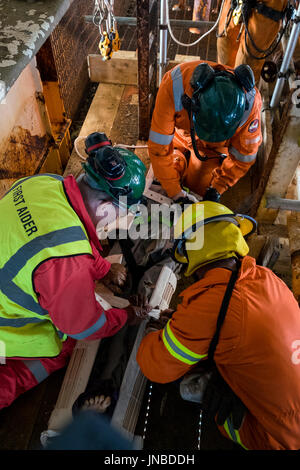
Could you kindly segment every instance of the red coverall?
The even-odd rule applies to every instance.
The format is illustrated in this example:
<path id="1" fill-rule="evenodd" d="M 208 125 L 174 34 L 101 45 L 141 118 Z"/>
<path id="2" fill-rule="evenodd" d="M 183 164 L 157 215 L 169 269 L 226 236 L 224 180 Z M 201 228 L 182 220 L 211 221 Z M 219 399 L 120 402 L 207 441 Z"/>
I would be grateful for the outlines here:
<path id="1" fill-rule="evenodd" d="M 51 373 L 65 366 L 71 354 L 76 341 L 72 336 L 87 330 L 96 323 L 103 309 L 96 300 L 94 282 L 104 277 L 110 269 L 110 263 L 99 254 L 102 248 L 98 239 L 95 228 L 87 212 L 79 189 L 73 176 L 68 176 L 64 181 L 65 189 L 73 207 L 86 229 L 94 256 L 84 255 L 47 260 L 38 267 L 34 274 L 34 286 L 39 298 L 40 305 L 47 310 L 55 326 L 62 332 L 68 332 L 68 338 L 63 344 L 62 352 L 56 357 L 52 358 L 22 360 L 18 359 L 7 359 L 5 364 L 0 364 L 0 409 L 9 406 L 18 396 L 36 385 L 44 379 Z M 86 340 L 94 340 L 113 335 L 123 327 L 127 320 L 127 314 L 125 310 L 113 308 L 105 312 L 106 322 L 100 329 L 93 334 L 84 338 Z"/>
<path id="2" fill-rule="evenodd" d="M 177 195 L 181 190 L 181 182 L 190 189 L 202 196 L 207 188 L 211 185 L 221 194 L 236 183 L 244 175 L 255 162 L 257 150 L 262 140 L 260 124 L 261 98 L 259 91 L 255 88 L 250 94 L 249 101 L 249 109 L 245 111 L 244 117 L 234 136 L 226 141 L 215 143 L 206 142 L 196 138 L 199 153 L 211 157 L 217 157 L 219 153 L 228 155 L 221 165 L 218 158 L 213 158 L 203 162 L 196 157 L 193 150 L 190 133 L 190 122 L 187 111 L 182 107 L 181 96 L 186 93 L 191 98 L 193 90 L 189 83 L 196 66 L 205 61 L 193 61 L 179 65 L 165 74 L 160 85 L 153 114 L 148 144 L 149 153 L 155 177 L 159 180 L 169 197 Z M 188 168 L 183 153 L 187 148 L 191 153 Z M 212 62 L 208 62 L 213 68 L 230 69 Z"/>
<path id="3" fill-rule="evenodd" d="M 231 388 L 247 407 L 248 412 L 240 429 L 232 435 L 222 427 L 223 433 L 249 449 L 300 449 L 300 318 L 298 305 L 292 293 L 284 283 L 269 269 L 257 265 L 253 258 L 246 256 L 242 261 L 241 269 L 233 293 L 222 329 L 214 357 L 218 370 Z M 217 318 L 225 291 L 232 272 L 222 268 L 208 270 L 203 278 L 182 292 L 182 302 L 174 313 L 169 323 L 169 330 L 173 336 L 173 343 L 166 343 L 166 327 L 162 330 L 149 333 L 142 341 L 137 356 L 137 360 L 145 376 L 152 381 L 162 383 L 174 381 L 183 376 L 195 366 L 184 363 L 180 355 L 173 355 L 167 347 L 172 344 L 175 351 L 183 350 L 183 356 L 187 353 L 201 356 L 199 360 L 206 359 L 209 345 L 215 331 Z"/>
<path id="4" fill-rule="evenodd" d="M 245 27 L 239 37 L 242 23 L 235 25 L 232 16 L 226 28 L 226 32 L 222 34 L 225 28 L 227 16 L 231 6 L 231 0 L 225 0 L 220 20 L 218 32 L 221 36 L 217 40 L 218 61 L 223 64 L 234 68 L 241 64 L 246 64 L 250 65 L 254 73 L 256 82 L 258 82 L 264 62 L 251 56 L 245 46 Z M 275 21 L 259 13 L 253 9 L 249 19 L 248 28 L 250 34 L 258 48 L 264 50 L 270 47 L 276 37 L 281 25 L 281 21 Z M 287 4 L 287 0 L 259 0 L 268 7 L 280 12 L 284 11 Z M 248 48 L 253 55 L 261 58 L 264 54 L 259 53 L 252 45 L 248 37 L 247 42 Z"/>

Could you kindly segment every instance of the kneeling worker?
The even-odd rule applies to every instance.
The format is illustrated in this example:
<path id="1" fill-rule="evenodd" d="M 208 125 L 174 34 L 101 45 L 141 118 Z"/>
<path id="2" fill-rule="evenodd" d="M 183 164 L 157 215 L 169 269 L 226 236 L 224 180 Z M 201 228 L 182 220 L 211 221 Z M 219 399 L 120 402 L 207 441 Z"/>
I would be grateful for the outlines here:
<path id="1" fill-rule="evenodd" d="M 192 198 L 185 191 L 185 187 L 207 200 L 219 201 L 220 195 L 244 176 L 255 161 L 258 148 L 262 141 L 260 128 L 261 98 L 259 91 L 255 86 L 253 73 L 249 65 L 242 65 L 234 70 L 222 65 L 210 62 L 194 61 L 178 65 L 164 75 L 156 99 L 149 136 L 148 147 L 154 174 L 170 198 L 179 202 L 185 198 Z"/>
<path id="2" fill-rule="evenodd" d="M 95 296 L 95 281 L 100 280 L 117 293 L 126 280 L 126 269 L 118 264 L 111 264 L 100 255 L 102 250 L 94 225 L 98 220 L 93 221 L 90 216 L 92 207 L 99 203 L 98 191 L 88 191 L 86 186 L 76 182 L 72 175 L 65 178 L 58 175 L 40 174 L 18 180 L 0 201 L 1 224 L 0 229 L 1 251 L 0 288 L 0 354 L 1 358 L 0 373 L 0 409 L 8 406 L 22 393 L 36 385 L 54 371 L 64 367 L 71 354 L 76 340 L 94 340 L 114 335 L 128 322 L 138 323 L 149 310 L 130 305 L 125 309 L 114 308 L 104 311 Z M 132 203 L 139 201 L 143 194 L 145 179 L 143 172 L 136 167 L 134 175 L 131 167 L 124 168 L 118 164 L 118 155 L 111 159 L 99 160 L 93 171 L 104 179 L 109 177 L 108 163 L 111 162 L 111 172 L 125 170 L 126 192 Z M 137 192 L 136 183 L 137 178 L 141 183 Z M 106 203 L 107 212 L 112 201 Z M 119 187 L 122 175 L 119 174 Z"/>
<path id="3" fill-rule="evenodd" d="M 217 412 L 216 420 L 222 433 L 247 449 L 258 450 L 300 449 L 300 369 L 295 349 L 300 337 L 300 318 L 298 305 L 290 289 L 268 268 L 257 266 L 255 260 L 247 255 L 249 249 L 244 237 L 253 230 L 256 222 L 246 216 L 236 215 L 219 203 L 205 201 L 189 206 L 175 226 L 174 258 L 186 266 L 185 276 L 193 276 L 199 280 L 182 292 L 182 302 L 162 329 L 150 333 L 143 339 L 137 354 L 137 360 L 145 376 L 153 382 L 164 383 L 172 382 L 194 371 L 196 366 L 207 363 L 214 364 L 215 370 L 207 386 L 207 393 L 218 392 L 217 385 L 223 381 L 227 388 L 239 404 L 239 412 L 244 409 L 243 416 L 236 420 L 233 408 L 221 421 Z M 219 400 L 225 399 L 221 391 Z M 204 240 L 199 236 L 203 230 Z"/>

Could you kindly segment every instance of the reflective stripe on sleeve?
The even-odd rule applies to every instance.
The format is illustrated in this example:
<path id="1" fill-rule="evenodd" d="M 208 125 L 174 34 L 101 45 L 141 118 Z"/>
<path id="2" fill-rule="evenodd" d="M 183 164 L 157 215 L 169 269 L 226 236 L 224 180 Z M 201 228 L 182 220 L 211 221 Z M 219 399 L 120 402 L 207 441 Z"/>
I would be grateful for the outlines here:
<path id="1" fill-rule="evenodd" d="M 30 371 L 35 378 L 38 383 L 42 382 L 45 378 L 47 378 L 49 374 L 41 362 L 42 361 L 36 360 L 24 360 L 23 362 L 24 364 Z"/>
<path id="2" fill-rule="evenodd" d="M 107 320 L 105 315 L 104 311 L 103 311 L 96 323 L 84 331 L 80 333 L 73 335 L 69 334 L 68 336 L 69 336 L 78 340 L 84 339 L 90 336 L 103 327 Z"/>
<path id="3" fill-rule="evenodd" d="M 261 140 L 261 137 L 259 136 L 256 137 L 251 139 L 246 139 L 245 142 L 247 145 L 257 143 Z"/>
<path id="4" fill-rule="evenodd" d="M 149 135 L 149 139 L 153 142 L 162 145 L 168 145 L 172 142 L 174 135 L 167 135 L 158 133 L 154 131 L 150 130 Z"/>
<path id="5" fill-rule="evenodd" d="M 169 323 L 169 321 L 163 331 L 163 341 L 166 348 L 171 355 L 181 361 L 187 364 L 192 365 L 196 363 L 207 355 L 207 354 L 202 355 L 195 353 L 187 348 L 178 341 L 175 336 L 172 332 Z"/>
<path id="6" fill-rule="evenodd" d="M 183 83 L 182 78 L 180 66 L 179 65 L 172 70 L 171 75 L 173 83 L 173 93 L 175 112 L 180 112 L 183 108 L 182 101 L 182 97 L 184 93 Z"/>
<path id="7" fill-rule="evenodd" d="M 239 128 L 243 126 L 247 121 L 252 111 L 256 94 L 256 91 L 254 87 L 253 89 L 246 93 L 246 97 L 248 104 L 247 108 L 244 113 L 241 121 L 239 125 Z"/>
<path id="8" fill-rule="evenodd" d="M 229 149 L 229 153 L 231 153 L 237 160 L 242 162 L 244 163 L 248 163 L 252 162 L 256 159 L 257 153 L 250 155 L 246 155 L 242 154 L 236 149 L 232 146 L 230 146 Z"/>
<path id="9" fill-rule="evenodd" d="M 241 441 L 240 436 L 238 430 L 236 430 L 234 429 L 232 421 L 231 416 L 225 421 L 224 426 L 224 428 L 228 435 L 231 440 L 240 445 L 246 450 L 248 450 L 245 446 Z"/>

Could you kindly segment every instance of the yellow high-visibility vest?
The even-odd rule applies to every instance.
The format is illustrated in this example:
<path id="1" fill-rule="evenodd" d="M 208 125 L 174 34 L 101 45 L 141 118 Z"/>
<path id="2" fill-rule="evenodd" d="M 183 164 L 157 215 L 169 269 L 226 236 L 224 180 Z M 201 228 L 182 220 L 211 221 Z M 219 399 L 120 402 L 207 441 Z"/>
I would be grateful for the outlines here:
<path id="1" fill-rule="evenodd" d="M 40 306 L 33 284 L 33 276 L 36 268 L 49 259 L 82 254 L 92 254 L 92 249 L 84 226 L 69 202 L 64 189 L 63 178 L 58 175 L 40 174 L 17 181 L 0 201 L 0 340 L 5 344 L 5 357 L 53 357 L 59 354 L 66 336 L 58 331 L 52 322 L 48 312 Z"/>

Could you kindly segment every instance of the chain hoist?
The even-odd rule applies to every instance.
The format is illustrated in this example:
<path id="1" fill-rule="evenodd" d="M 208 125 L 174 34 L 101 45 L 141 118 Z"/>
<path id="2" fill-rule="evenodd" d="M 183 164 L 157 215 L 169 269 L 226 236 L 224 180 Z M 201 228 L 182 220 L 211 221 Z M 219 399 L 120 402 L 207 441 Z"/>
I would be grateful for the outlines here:
<path id="1" fill-rule="evenodd" d="M 121 42 L 119 36 L 117 28 L 117 23 L 113 12 L 113 8 L 114 0 L 95 0 L 95 4 L 93 16 L 93 22 L 99 29 L 100 38 L 99 45 L 99 50 L 103 60 L 105 61 L 111 59 L 113 53 L 119 50 L 121 46 Z"/>

